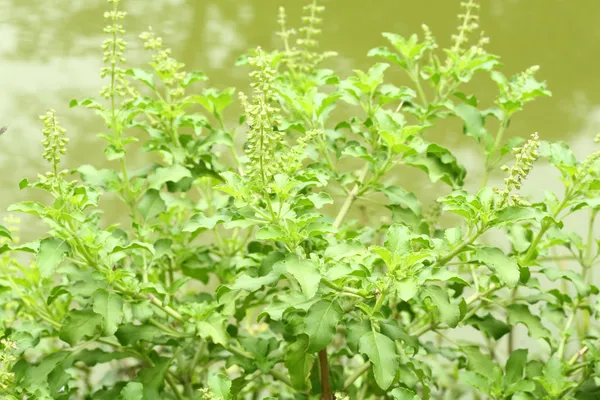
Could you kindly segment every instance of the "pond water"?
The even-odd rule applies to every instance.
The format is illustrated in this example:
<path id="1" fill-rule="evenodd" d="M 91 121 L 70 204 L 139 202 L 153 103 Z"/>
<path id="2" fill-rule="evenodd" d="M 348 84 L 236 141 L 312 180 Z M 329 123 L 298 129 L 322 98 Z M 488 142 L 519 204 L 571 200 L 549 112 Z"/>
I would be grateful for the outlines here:
<path id="1" fill-rule="evenodd" d="M 39 115 L 49 108 L 55 109 L 71 140 L 66 161 L 68 167 L 85 163 L 104 166 L 103 142 L 95 136 L 102 129 L 97 118 L 89 110 L 68 109 L 69 99 L 95 96 L 102 84 L 99 75 L 101 64 L 105 0 L 0 0 L 0 126 L 8 124 L 8 130 L 0 139 L 0 210 L 5 210 L 10 203 L 31 197 L 31 192 L 19 192 L 18 183 L 24 176 L 33 177 L 47 168 L 41 158 Z M 501 55 L 505 74 L 511 74 L 535 64 L 543 66 L 538 76 L 547 81 L 554 97 L 540 99 L 527 107 L 525 112 L 515 117 L 509 134 L 525 136 L 537 131 L 543 139 L 562 139 L 571 143 L 578 154 L 587 154 L 594 136 L 600 129 L 600 79 L 597 72 L 600 59 L 600 1 L 593 0 L 484 0 L 481 9 L 481 25 L 491 40 L 490 51 Z M 123 5 L 129 14 L 126 23 L 131 50 L 127 59 L 133 64 L 142 65 L 147 59 L 136 36 L 150 26 L 163 37 L 175 56 L 187 65 L 188 70 L 198 69 L 207 73 L 212 84 L 220 87 L 233 86 L 243 89 L 247 87 L 246 70 L 232 67 L 236 58 L 249 48 L 259 45 L 269 48 L 279 45 L 275 36 L 277 8 L 283 4 L 287 6 L 290 22 L 298 21 L 302 1 L 263 0 L 123 0 Z M 385 44 L 380 32 L 390 31 L 405 34 L 420 32 L 421 23 L 429 24 L 437 38 L 449 38 L 456 26 L 459 1 L 443 0 L 400 1 L 396 0 L 325 0 L 322 48 L 335 50 L 340 54 L 331 64 L 345 77 L 354 68 L 366 68 L 374 61 L 365 56 L 368 49 Z M 462 138 L 460 124 L 435 132 L 436 138 L 458 152 L 461 162 L 473 166 L 480 161 Z M 543 188 L 558 189 L 560 184 L 545 178 L 551 173 L 547 167 L 539 166 L 527 184 L 526 193 L 537 193 Z M 492 87 L 488 82 L 476 81 L 473 90 L 481 92 L 484 100 Z M 409 188 L 419 190 L 421 179 L 410 179 Z M 26 224 L 24 235 L 34 234 L 35 224 Z M 471 176 L 469 182 L 479 182 L 478 176 Z"/>

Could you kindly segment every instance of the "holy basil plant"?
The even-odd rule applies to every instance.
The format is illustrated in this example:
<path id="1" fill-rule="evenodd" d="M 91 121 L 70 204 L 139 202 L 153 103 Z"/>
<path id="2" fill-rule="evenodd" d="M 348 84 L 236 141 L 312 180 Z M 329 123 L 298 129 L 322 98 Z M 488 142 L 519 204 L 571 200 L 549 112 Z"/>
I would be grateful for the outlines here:
<path id="1" fill-rule="evenodd" d="M 281 50 L 254 49 L 238 59 L 240 67 L 249 70 L 249 90 L 209 88 L 205 73 L 187 71 L 152 30 L 139 36 L 151 59 L 146 68 L 127 68 L 124 17 L 119 0 L 109 0 L 102 74 L 108 82 L 98 97 L 73 100 L 70 105 L 92 109 L 107 126 L 101 135 L 108 168 L 83 164 L 71 172 L 60 167 L 69 137 L 51 109 L 42 117 L 44 154 L 48 171 L 20 182 L 20 189 L 46 191 L 45 201 L 24 201 L 8 207 L 11 214 L 0 229 L 0 304 L 2 309 L 0 388 L 4 399 L 326 399 L 437 399 L 588 400 L 600 398 L 600 355 L 597 293 L 592 278 L 600 254 L 594 223 L 600 209 L 600 151 L 578 160 L 565 142 L 546 142 L 543 133 L 508 132 L 514 116 L 534 99 L 551 94 L 536 77 L 537 66 L 509 78 L 501 72 L 499 58 L 486 50 L 487 38 L 478 31 L 478 5 L 472 0 L 462 3 L 458 30 L 442 50 L 426 25 L 421 36 L 384 33 L 379 46 L 370 51 L 373 66 L 344 76 L 326 67 L 337 54 L 318 50 L 323 7 L 314 0 L 305 6 L 300 29 L 290 28 L 283 7 L 279 12 Z M 555 167 L 565 189 L 520 197 L 519 192 L 538 159 Z M 450 149 L 432 139 L 431 132 L 468 137 L 481 156 L 469 173 Z M 29 214 L 45 223 L 48 231 L 32 242 L 19 243 L 17 213 Z M 497 91 L 491 104 L 482 104 L 467 88 L 474 77 L 491 80 Z M 127 216 L 118 222 L 104 219 L 102 198 L 120 199 Z M 574 214 L 590 223 L 574 232 L 565 228 L 564 220 Z M 134 171 L 129 167 L 142 151 L 154 162 Z M 411 193 L 404 186 L 419 180 L 429 193 Z M 404 87 L 388 77 L 391 71 L 405 73 Z M 487 180 L 492 173 L 505 180 Z"/>

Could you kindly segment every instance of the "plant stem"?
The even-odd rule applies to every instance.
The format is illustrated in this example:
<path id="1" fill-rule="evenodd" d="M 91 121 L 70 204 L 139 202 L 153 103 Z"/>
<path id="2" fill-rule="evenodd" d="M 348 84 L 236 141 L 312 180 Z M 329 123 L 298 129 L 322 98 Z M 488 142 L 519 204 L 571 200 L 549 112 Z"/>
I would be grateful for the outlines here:
<path id="1" fill-rule="evenodd" d="M 348 213 L 353 203 L 356 199 L 360 189 L 365 180 L 369 170 L 369 166 L 365 165 L 359 176 L 358 181 L 354 187 L 349 193 L 344 202 L 333 224 L 334 229 L 339 229 Z"/>
<path id="2" fill-rule="evenodd" d="M 579 305 L 579 301 L 574 305 L 573 310 L 566 323 L 559 345 L 557 352 L 557 357 L 562 360 L 564 353 L 567 340 L 569 336 L 569 331 L 575 319 Z"/>
<path id="3" fill-rule="evenodd" d="M 321 350 L 319 353 L 320 379 L 321 379 L 321 400 L 334 400 L 333 393 L 331 387 L 328 362 L 326 349 Z"/>
<path id="4" fill-rule="evenodd" d="M 367 362 L 362 365 L 349 377 L 345 380 L 343 386 L 342 390 L 347 391 L 357 379 L 365 373 L 370 368 L 371 364 L 368 360 Z"/>
<path id="5" fill-rule="evenodd" d="M 369 166 L 368 164 L 363 167 L 356 184 L 349 193 L 335 219 L 333 226 L 336 230 L 340 228 L 351 207 L 354 202 L 369 171 Z M 327 357 L 327 351 L 326 348 L 318 352 L 320 367 L 320 373 L 322 400 L 333 400 L 333 395 L 331 391 L 329 372 Z"/>
<path id="6" fill-rule="evenodd" d="M 326 286 L 330 288 L 339 292 L 343 292 L 364 298 L 365 298 L 369 297 L 364 293 L 364 291 L 350 287 L 342 287 L 336 284 L 325 278 L 322 278 L 321 282 Z"/>
<path id="7" fill-rule="evenodd" d="M 177 387 L 176 383 L 170 373 L 167 372 L 164 378 L 168 385 L 169 385 L 177 400 L 184 400 L 183 396 L 182 396 Z"/>

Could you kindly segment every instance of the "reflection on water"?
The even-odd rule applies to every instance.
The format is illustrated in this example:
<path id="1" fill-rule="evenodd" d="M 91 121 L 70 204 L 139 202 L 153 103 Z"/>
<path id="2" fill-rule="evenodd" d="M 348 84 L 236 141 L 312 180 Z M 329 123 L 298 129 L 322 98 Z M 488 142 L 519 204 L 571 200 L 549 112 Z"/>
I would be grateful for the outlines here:
<path id="1" fill-rule="evenodd" d="M 9 125 L 9 131 L 0 138 L 0 210 L 32 193 L 18 192 L 18 181 L 24 176 L 33 176 L 45 168 L 39 155 L 41 151 L 38 116 L 48 108 L 55 108 L 71 138 L 67 162 L 71 167 L 85 162 L 99 166 L 106 162 L 95 135 L 103 128 L 88 110 L 68 109 L 68 100 L 97 94 L 101 84 L 98 74 L 101 65 L 102 17 L 106 5 L 104 0 L 54 1 L 40 0 L 2 0 L 0 31 L 0 126 Z M 565 0 L 488 0 L 482 7 L 482 25 L 492 40 L 491 51 L 502 55 L 506 73 L 513 73 L 534 64 L 541 64 L 540 77 L 547 80 L 554 96 L 538 100 L 512 122 L 510 133 L 524 136 L 536 131 L 545 139 L 564 139 L 574 144 L 575 150 L 581 154 L 587 151 L 595 133 L 600 130 L 600 82 L 597 78 L 597 64 L 600 59 L 600 25 L 594 20 L 600 13 L 600 3 L 596 0 L 580 0 L 577 5 Z M 178 58 L 187 64 L 189 70 L 198 69 L 207 73 L 213 85 L 246 88 L 246 71 L 232 67 L 236 58 L 248 48 L 259 45 L 269 47 L 277 45 L 275 36 L 277 7 L 285 3 L 291 18 L 298 18 L 302 1 L 266 0 L 123 0 L 129 16 L 126 22 L 130 45 L 127 59 L 134 64 L 143 64 L 146 58 L 137 35 L 150 26 L 163 37 Z M 352 68 L 366 68 L 371 61 L 365 56 L 368 49 L 384 44 L 379 32 L 390 31 L 406 34 L 419 30 L 420 23 L 427 23 L 439 38 L 448 37 L 455 28 L 459 1 L 437 0 L 408 1 L 380 0 L 328 0 L 322 48 L 336 50 L 340 55 L 331 66 L 348 75 Z M 460 133 L 459 123 L 436 130 L 435 138 L 454 149 L 467 168 L 480 162 Z M 535 180 L 536 176 L 547 176 L 548 170 L 540 166 L 530 181 L 527 191 L 535 193 L 549 184 L 547 179 Z M 490 99 L 487 88 L 494 88 L 484 81 L 475 83 L 485 99 Z M 418 191 L 418 182 L 408 187 Z M 480 182 L 476 175 L 471 181 Z"/>

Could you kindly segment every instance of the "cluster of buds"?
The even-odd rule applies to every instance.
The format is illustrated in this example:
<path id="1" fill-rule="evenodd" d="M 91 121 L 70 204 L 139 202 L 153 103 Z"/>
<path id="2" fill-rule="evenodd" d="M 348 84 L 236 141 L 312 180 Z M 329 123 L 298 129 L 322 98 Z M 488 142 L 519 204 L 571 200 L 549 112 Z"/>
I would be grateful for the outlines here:
<path id="1" fill-rule="evenodd" d="M 323 134 L 324 133 L 320 130 L 313 129 L 306 132 L 302 136 L 298 138 L 296 144 L 286 156 L 282 162 L 282 167 L 290 174 L 292 174 L 300 169 L 304 158 L 306 149 L 308 145 L 315 137 Z"/>
<path id="2" fill-rule="evenodd" d="M 281 29 L 277 32 L 277 36 L 281 37 L 284 44 L 286 58 L 291 58 L 296 57 L 297 53 L 296 49 L 290 46 L 290 38 L 297 33 L 295 29 L 291 28 L 287 28 L 287 17 L 284 6 L 279 8 L 279 9 L 277 22 Z"/>
<path id="3" fill-rule="evenodd" d="M 163 48 L 163 42 L 162 38 L 155 35 L 150 28 L 149 31 L 143 33 L 138 36 L 144 41 L 144 48 L 153 51 L 153 60 L 150 64 L 166 86 L 170 96 L 175 97 L 182 97 L 184 94 L 184 89 L 181 84 L 187 74 L 182 70 L 185 65 L 177 61 L 171 54 L 171 49 L 167 49 Z"/>
<path id="4" fill-rule="evenodd" d="M 425 44 L 426 43 L 427 43 L 427 47 L 431 49 L 432 50 L 436 49 L 438 46 L 436 41 L 429 26 L 425 24 L 422 24 L 421 27 L 424 33 Z"/>
<path id="5" fill-rule="evenodd" d="M 246 122 L 250 129 L 247 136 L 246 153 L 249 160 L 248 176 L 259 177 L 264 184 L 268 177 L 275 173 L 278 167 L 275 152 L 282 140 L 283 133 L 276 128 L 280 123 L 280 111 L 274 104 L 274 93 L 273 82 L 275 74 L 270 57 L 258 48 L 255 57 L 250 57 L 249 62 L 256 69 L 249 74 L 252 80 L 253 96 L 252 103 L 249 102 L 247 97 L 241 92 L 239 96 L 246 115 Z"/>
<path id="6" fill-rule="evenodd" d="M 103 97 L 108 98 L 119 96 L 125 96 L 128 90 L 128 83 L 125 77 L 125 70 L 118 65 L 125 63 L 124 53 L 127 43 L 123 38 L 125 31 L 121 22 L 125 17 L 127 13 L 119 10 L 119 6 L 120 0 L 108 0 L 108 2 L 113 4 L 112 10 L 105 12 L 104 17 L 108 20 L 109 24 L 104 28 L 104 32 L 111 36 L 103 42 L 103 48 L 104 52 L 103 61 L 105 65 L 101 70 L 101 77 L 104 78 L 108 76 L 111 77 L 109 84 L 102 89 L 100 93 Z"/>
<path id="7" fill-rule="evenodd" d="M 198 391 L 202 394 L 201 395 L 202 400 L 220 400 L 221 398 L 213 393 L 210 389 L 206 388 L 203 388 Z"/>
<path id="8" fill-rule="evenodd" d="M 302 18 L 302 26 L 298 30 L 300 34 L 296 41 L 297 48 L 290 45 L 290 37 L 297 34 L 296 30 L 287 28 L 285 9 L 280 7 L 278 17 L 278 23 L 281 29 L 277 34 L 282 38 L 285 49 L 285 53 L 284 61 L 290 69 L 299 71 L 306 74 L 311 73 L 319 63 L 325 59 L 336 55 L 336 52 L 318 52 L 314 50 L 320 45 L 316 37 L 322 32 L 319 27 L 323 21 L 320 16 L 323 12 L 325 7 L 318 5 L 318 0 L 313 0 L 311 3 L 303 7 L 305 14 Z"/>
<path id="9" fill-rule="evenodd" d="M 458 34 L 452 35 L 453 45 L 451 50 L 456 53 L 460 53 L 466 43 L 468 43 L 470 34 L 479 28 L 479 4 L 474 1 L 476 0 L 469 0 L 465 2 L 461 2 L 461 6 L 465 11 L 459 15 L 460 24 L 458 27 Z"/>
<path id="10" fill-rule="evenodd" d="M 497 189 L 495 190 L 501 197 L 501 204 L 507 204 L 511 199 L 515 204 L 526 205 L 528 204 L 515 194 L 510 193 L 521 188 L 524 181 L 531 171 L 534 163 L 537 159 L 539 154 L 538 151 L 540 143 L 538 134 L 534 132 L 526 143 L 522 147 L 512 148 L 515 155 L 516 161 L 514 165 L 510 167 L 504 165 L 500 168 L 509 175 L 504 180 L 505 188 L 501 190 Z"/>
<path id="11" fill-rule="evenodd" d="M 15 342 L 5 338 L 0 339 L 0 344 L 2 348 L 0 351 L 0 390 L 7 390 L 10 388 L 14 387 L 15 376 L 12 370 L 13 366 L 17 359 L 13 354 L 17 347 Z"/>
<path id="12" fill-rule="evenodd" d="M 335 396 L 335 400 L 350 400 L 350 397 L 345 395 L 341 393 L 335 393 L 334 398 Z"/>
<path id="13" fill-rule="evenodd" d="M 53 171 L 47 173 L 48 178 L 57 177 L 55 178 L 66 175 L 67 171 L 58 172 L 58 168 L 62 157 L 66 152 L 66 146 L 69 140 L 69 139 L 65 137 L 67 131 L 59 125 L 55 115 L 55 110 L 51 109 L 44 115 L 40 116 L 44 126 L 42 130 L 44 137 L 42 143 L 44 147 L 43 158 L 47 161 L 52 164 Z"/>
<path id="14" fill-rule="evenodd" d="M 18 234 L 20 230 L 19 226 L 20 226 L 21 222 L 20 218 L 15 217 L 11 215 L 3 218 L 3 223 L 8 229 L 11 235 L 12 240 L 9 241 L 16 244 L 20 241 Z M 0 237 L 0 245 L 6 243 L 10 240 L 4 237 Z"/>

